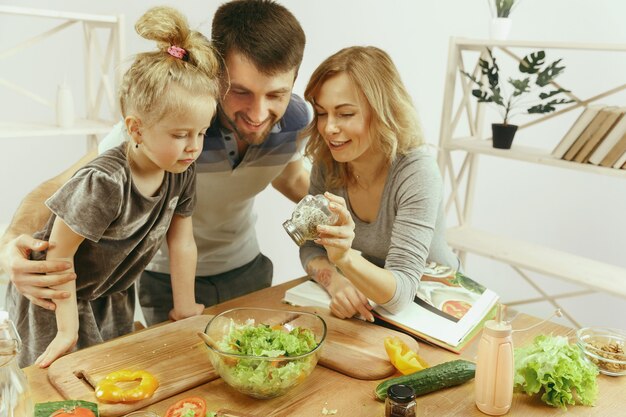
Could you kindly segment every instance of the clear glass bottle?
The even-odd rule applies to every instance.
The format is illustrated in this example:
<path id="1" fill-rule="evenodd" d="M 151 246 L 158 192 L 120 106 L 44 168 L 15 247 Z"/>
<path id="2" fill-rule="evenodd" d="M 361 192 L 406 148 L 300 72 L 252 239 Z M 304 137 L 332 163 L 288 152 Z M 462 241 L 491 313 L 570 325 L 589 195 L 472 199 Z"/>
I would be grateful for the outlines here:
<path id="1" fill-rule="evenodd" d="M 295 243 L 300 246 L 304 244 L 306 240 L 313 240 L 318 237 L 317 228 L 318 225 L 333 225 L 339 217 L 329 209 L 329 199 L 320 194 L 314 196 L 310 195 L 305 196 L 296 206 L 292 214 L 291 219 L 284 221 L 283 226 Z"/>
<path id="2" fill-rule="evenodd" d="M 32 416 L 34 412 L 30 389 L 25 375 L 22 369 L 18 367 L 17 356 L 21 348 L 21 340 L 12 321 L 10 320 L 7 311 L 0 311 L 0 416 L 5 417 L 17 417 Z"/>
<path id="3" fill-rule="evenodd" d="M 415 399 L 416 395 L 414 389 L 410 386 L 402 384 L 394 384 L 389 387 L 387 391 L 387 397 L 385 401 L 385 417 L 416 417 L 416 404 Z"/>

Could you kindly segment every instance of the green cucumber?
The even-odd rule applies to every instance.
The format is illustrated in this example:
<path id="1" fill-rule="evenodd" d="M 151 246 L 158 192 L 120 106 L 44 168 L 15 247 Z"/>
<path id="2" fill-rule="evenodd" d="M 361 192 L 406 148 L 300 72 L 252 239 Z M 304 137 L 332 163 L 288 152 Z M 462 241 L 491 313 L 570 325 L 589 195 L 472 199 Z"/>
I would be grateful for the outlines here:
<path id="1" fill-rule="evenodd" d="M 436 365 L 414 373 L 397 377 L 384 381 L 377 386 L 375 390 L 376 399 L 383 400 L 387 397 L 387 390 L 391 385 L 398 384 L 403 384 L 411 386 L 415 391 L 417 396 L 423 395 L 443 388 L 459 385 L 474 378 L 476 367 L 475 363 L 464 360 L 456 360 Z"/>
<path id="2" fill-rule="evenodd" d="M 49 417 L 54 413 L 59 410 L 71 410 L 78 407 L 86 408 L 92 411 L 96 417 L 100 416 L 99 415 L 98 410 L 98 406 L 96 403 L 80 400 L 67 400 L 63 401 L 55 401 L 51 402 L 39 403 L 35 404 L 35 412 L 34 417 Z"/>

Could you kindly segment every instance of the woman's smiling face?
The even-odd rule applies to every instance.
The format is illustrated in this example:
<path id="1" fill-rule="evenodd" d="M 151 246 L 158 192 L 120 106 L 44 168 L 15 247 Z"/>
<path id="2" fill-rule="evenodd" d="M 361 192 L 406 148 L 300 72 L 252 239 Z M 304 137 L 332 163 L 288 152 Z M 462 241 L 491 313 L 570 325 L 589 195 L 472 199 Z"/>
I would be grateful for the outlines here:
<path id="1" fill-rule="evenodd" d="M 371 115 L 371 110 L 363 93 L 355 86 L 346 73 L 339 73 L 325 80 L 321 86 L 318 93 L 315 97 L 314 109 L 317 117 L 317 128 L 330 150 L 334 159 L 339 162 L 350 162 L 362 158 L 367 158 L 367 154 L 371 151 L 371 140 L 369 127 Z"/>

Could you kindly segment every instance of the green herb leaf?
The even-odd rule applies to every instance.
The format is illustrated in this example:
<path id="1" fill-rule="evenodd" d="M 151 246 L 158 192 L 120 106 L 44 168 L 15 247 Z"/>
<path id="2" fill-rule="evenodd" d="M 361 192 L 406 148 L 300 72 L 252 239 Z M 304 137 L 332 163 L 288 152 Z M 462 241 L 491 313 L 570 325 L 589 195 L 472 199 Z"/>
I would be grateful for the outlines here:
<path id="1" fill-rule="evenodd" d="M 496 12 L 497 17 L 509 17 L 511 11 L 516 1 L 517 0 L 495 0 Z"/>
<path id="2" fill-rule="evenodd" d="M 541 93 L 539 94 L 539 98 L 542 100 L 546 99 L 561 93 L 570 92 L 570 90 L 567 90 L 563 88 L 561 88 L 545 93 Z M 570 100 L 566 102 L 573 102 L 573 100 Z"/>
<path id="3" fill-rule="evenodd" d="M 531 107 L 526 111 L 530 114 L 539 114 L 548 113 L 556 110 L 556 105 L 566 104 L 574 102 L 574 100 L 562 99 L 554 99 L 547 103 L 535 105 Z"/>
<path id="4" fill-rule="evenodd" d="M 519 65 L 519 71 L 523 73 L 535 74 L 539 72 L 541 67 L 545 61 L 545 51 L 541 50 L 529 54 L 523 58 Z"/>
<path id="5" fill-rule="evenodd" d="M 564 71 L 565 67 L 563 66 L 559 67 L 558 65 L 562 59 L 558 59 L 552 63 L 540 72 L 537 76 L 536 84 L 541 87 L 543 87 L 547 85 L 555 79 L 560 73 Z"/>
<path id="6" fill-rule="evenodd" d="M 528 77 L 521 80 L 517 80 L 510 78 L 509 77 L 508 81 L 514 88 L 513 96 L 518 96 L 524 93 L 529 92 L 530 92 L 530 78 Z"/>

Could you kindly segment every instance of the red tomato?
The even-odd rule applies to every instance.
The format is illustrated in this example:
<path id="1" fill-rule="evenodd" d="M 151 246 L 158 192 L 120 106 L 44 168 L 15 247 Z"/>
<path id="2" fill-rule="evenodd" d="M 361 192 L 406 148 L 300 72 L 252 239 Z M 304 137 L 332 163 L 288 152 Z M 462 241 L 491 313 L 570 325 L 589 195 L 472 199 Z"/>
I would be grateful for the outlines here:
<path id="1" fill-rule="evenodd" d="M 168 408 L 166 412 L 165 417 L 180 417 L 184 415 L 189 410 L 194 410 L 194 417 L 205 417 L 206 413 L 206 404 L 205 400 L 199 397 L 188 397 L 180 400 Z"/>
<path id="2" fill-rule="evenodd" d="M 90 409 L 81 407 L 77 407 L 71 410 L 69 409 L 60 409 L 55 412 L 50 416 L 57 417 L 95 417 L 95 415 Z"/>

